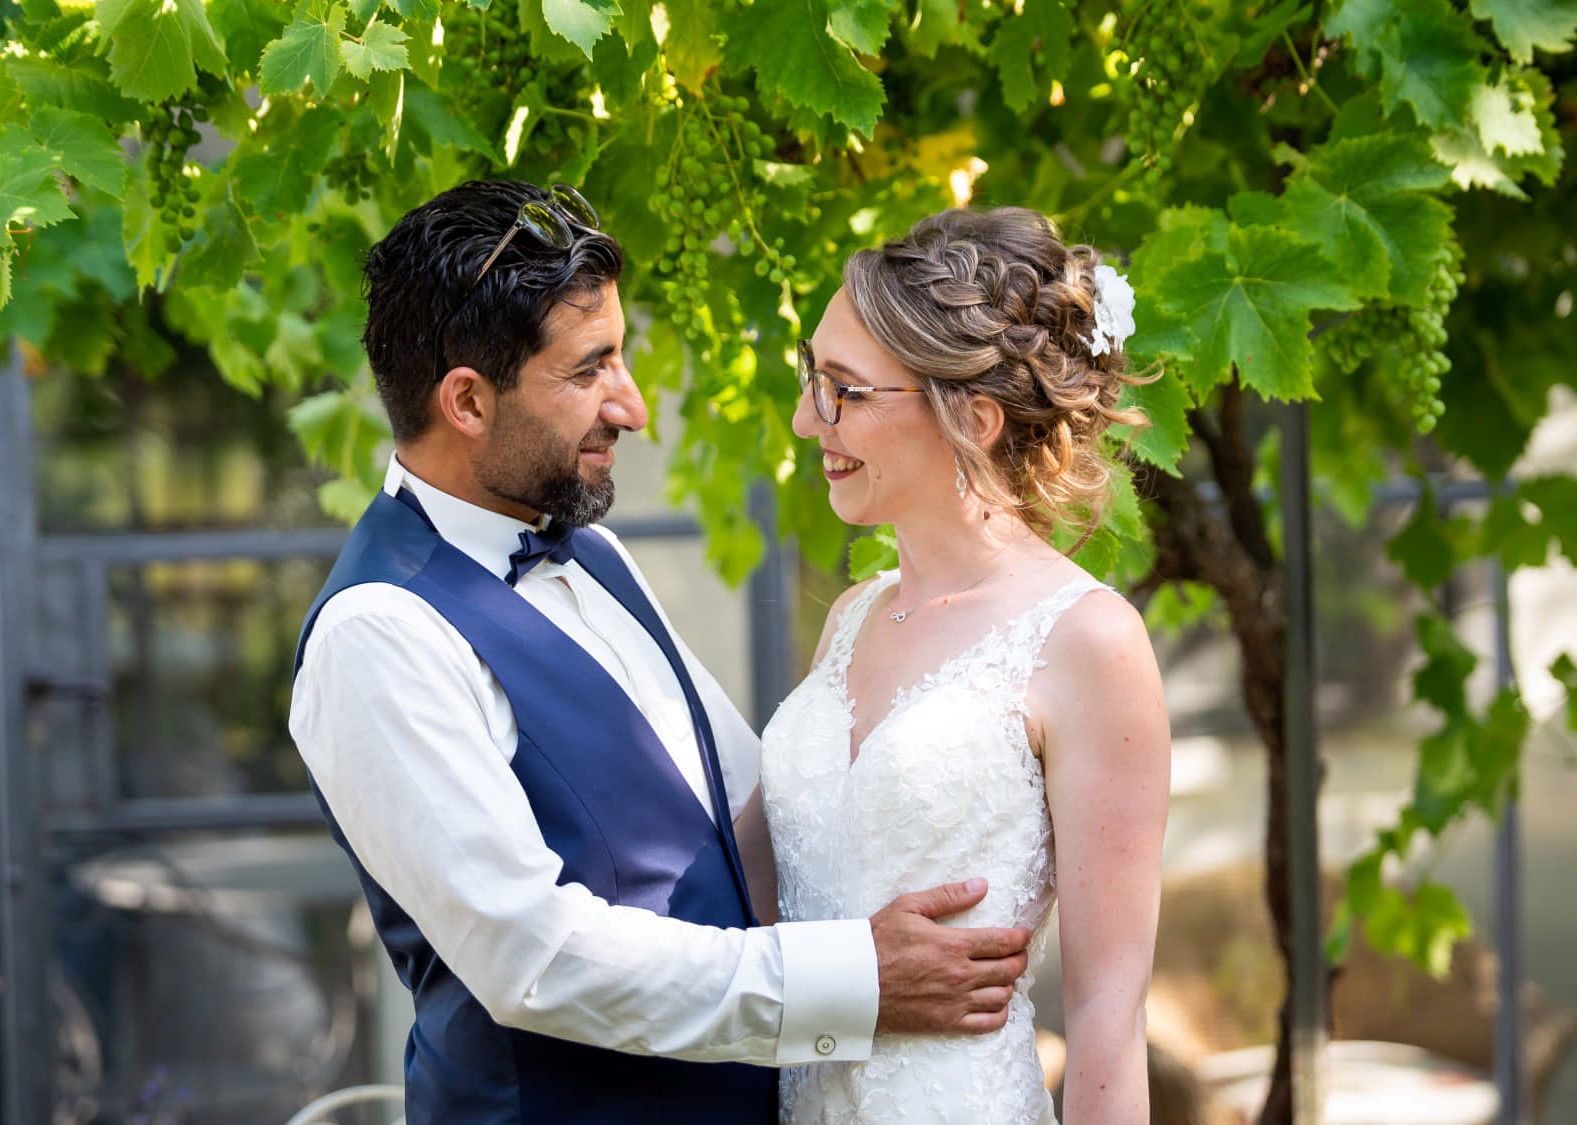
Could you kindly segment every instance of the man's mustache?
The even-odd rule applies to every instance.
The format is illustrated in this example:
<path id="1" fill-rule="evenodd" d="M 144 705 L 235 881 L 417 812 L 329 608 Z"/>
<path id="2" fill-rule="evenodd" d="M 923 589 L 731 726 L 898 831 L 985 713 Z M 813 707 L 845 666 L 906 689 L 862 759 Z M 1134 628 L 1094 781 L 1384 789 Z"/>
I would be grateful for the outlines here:
<path id="1" fill-rule="evenodd" d="M 606 427 L 588 433 L 579 446 L 582 451 L 609 448 L 618 440 L 620 431 L 614 427 Z"/>

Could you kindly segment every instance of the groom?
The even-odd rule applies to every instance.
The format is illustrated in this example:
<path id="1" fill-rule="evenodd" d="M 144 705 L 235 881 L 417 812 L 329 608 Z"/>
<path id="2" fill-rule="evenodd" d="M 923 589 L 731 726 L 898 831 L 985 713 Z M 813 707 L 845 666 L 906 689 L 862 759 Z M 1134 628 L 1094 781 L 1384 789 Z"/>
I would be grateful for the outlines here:
<path id="1" fill-rule="evenodd" d="M 731 824 L 757 786 L 759 745 L 746 722 L 674 635 L 623 545 L 596 524 L 613 500 L 612 451 L 621 434 L 644 426 L 647 410 L 625 364 L 620 249 L 573 190 L 501 182 L 465 184 L 408 213 L 368 254 L 366 348 L 396 441 L 383 488 L 357 525 L 304 625 L 289 723 L 333 833 L 355 863 L 381 937 L 416 1006 L 405 1055 L 407 1121 L 411 1123 L 775 1122 L 776 1066 L 869 1057 L 873 1030 L 983 1032 L 1002 1025 L 1012 984 L 1026 965 L 1027 931 L 951 929 L 933 921 L 978 902 L 983 886 L 955 884 L 901 897 L 868 919 L 759 925 Z"/>

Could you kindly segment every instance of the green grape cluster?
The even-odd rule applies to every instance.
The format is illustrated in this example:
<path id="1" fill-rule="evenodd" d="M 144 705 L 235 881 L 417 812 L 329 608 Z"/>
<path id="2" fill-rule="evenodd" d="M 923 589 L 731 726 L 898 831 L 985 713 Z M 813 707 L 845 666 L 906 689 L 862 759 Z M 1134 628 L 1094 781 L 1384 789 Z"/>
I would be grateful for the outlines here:
<path id="1" fill-rule="evenodd" d="M 165 227 L 166 249 L 172 254 L 195 235 L 196 228 L 196 207 L 199 196 L 197 180 L 185 173 L 187 152 L 202 138 L 195 124 L 208 120 L 208 112 L 201 103 L 188 105 L 172 99 L 156 105 L 145 128 L 144 139 L 148 147 L 148 166 L 151 184 L 151 199 Z"/>
<path id="2" fill-rule="evenodd" d="M 326 182 L 341 193 L 346 200 L 353 203 L 370 199 L 377 177 L 372 167 L 371 154 L 365 148 L 353 147 L 330 160 L 323 173 Z"/>
<path id="3" fill-rule="evenodd" d="M 518 8 L 510 4 L 497 5 L 484 11 L 467 2 L 446 6 L 443 13 L 447 81 L 461 100 L 483 101 L 502 93 L 511 98 L 534 80 L 536 66 L 531 47 L 529 34 L 518 25 Z"/>
<path id="4" fill-rule="evenodd" d="M 1442 248 L 1433 265 L 1424 304 L 1417 306 L 1391 305 L 1366 307 L 1321 337 L 1322 350 L 1339 369 L 1350 374 L 1368 360 L 1381 376 L 1388 396 L 1409 413 L 1419 434 L 1432 432 L 1445 410 L 1440 395 L 1442 376 L 1449 370 L 1450 362 L 1442 349 L 1448 337 L 1443 321 L 1463 279 L 1459 249 L 1453 244 Z"/>
<path id="5" fill-rule="evenodd" d="M 744 116 L 749 104 L 745 98 L 717 95 L 683 111 L 684 119 L 652 200 L 654 209 L 670 226 L 670 236 L 657 263 L 663 293 L 676 312 L 680 329 L 694 341 L 707 335 L 708 327 L 706 292 L 709 283 L 708 250 L 724 235 L 743 257 L 754 257 L 755 275 L 781 285 L 798 265 L 781 238 L 768 239 L 761 231 L 758 222 L 765 209 L 765 197 L 752 171 L 752 160 L 770 157 L 773 145 L 757 124 Z"/>
<path id="6" fill-rule="evenodd" d="M 465 118 L 473 122 L 484 135 L 501 136 L 526 90 L 540 87 L 540 103 L 547 108 L 529 122 L 515 159 L 540 174 L 562 165 L 565 157 L 591 143 L 587 122 L 576 119 L 588 115 L 592 88 L 585 84 L 585 70 L 579 67 L 551 67 L 534 55 L 529 33 L 518 24 L 519 6 L 514 4 L 495 4 L 483 11 L 468 2 L 444 7 L 446 92 Z"/>
<path id="7" fill-rule="evenodd" d="M 1153 190 L 1172 170 L 1174 147 L 1189 123 L 1188 115 L 1209 83 L 1208 66 L 1196 28 L 1185 5 L 1168 0 L 1153 0 L 1137 16 L 1126 40 L 1127 53 L 1134 64 L 1134 96 L 1125 131 L 1129 151 L 1143 163 L 1143 183 Z"/>

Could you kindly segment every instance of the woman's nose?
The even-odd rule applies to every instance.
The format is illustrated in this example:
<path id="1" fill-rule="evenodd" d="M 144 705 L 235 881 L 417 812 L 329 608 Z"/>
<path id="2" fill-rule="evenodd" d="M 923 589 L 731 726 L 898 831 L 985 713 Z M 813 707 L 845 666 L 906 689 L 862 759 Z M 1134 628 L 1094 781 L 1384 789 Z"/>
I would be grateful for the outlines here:
<path id="1" fill-rule="evenodd" d="M 797 437 L 809 439 L 823 433 L 826 427 L 816 410 L 808 387 L 802 389 L 792 419 L 792 428 Z"/>

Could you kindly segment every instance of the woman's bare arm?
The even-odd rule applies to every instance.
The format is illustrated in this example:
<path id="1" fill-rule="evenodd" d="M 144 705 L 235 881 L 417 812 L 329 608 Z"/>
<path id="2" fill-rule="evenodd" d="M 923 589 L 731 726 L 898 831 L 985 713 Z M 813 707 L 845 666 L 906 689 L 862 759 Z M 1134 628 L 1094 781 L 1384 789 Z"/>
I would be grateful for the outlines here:
<path id="1" fill-rule="evenodd" d="M 1159 672 L 1141 615 L 1117 595 L 1095 591 L 1066 612 L 1046 643 L 1047 666 L 1032 677 L 1028 697 L 1031 731 L 1041 749 L 1047 798 L 1054 830 L 1064 1006 L 1068 1044 L 1063 1116 L 1079 1125 L 1141 1125 L 1149 1120 L 1144 1004 L 1151 973 L 1160 894 L 1160 863 L 1170 784 L 1170 730 Z"/>

